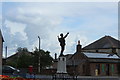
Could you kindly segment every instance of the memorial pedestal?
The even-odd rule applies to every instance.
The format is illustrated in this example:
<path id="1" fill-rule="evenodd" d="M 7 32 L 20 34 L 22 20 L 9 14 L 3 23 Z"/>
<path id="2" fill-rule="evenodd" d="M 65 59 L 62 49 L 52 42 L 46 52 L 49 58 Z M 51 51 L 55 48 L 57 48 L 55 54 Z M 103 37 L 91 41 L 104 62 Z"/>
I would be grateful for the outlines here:
<path id="1" fill-rule="evenodd" d="M 62 56 L 60 55 L 58 59 L 57 67 L 57 71 L 55 75 L 53 75 L 52 80 L 62 80 L 60 79 L 65 80 L 70 79 L 77 80 L 77 77 L 68 75 L 67 71 L 66 70 L 66 58 L 63 54 Z"/>
<path id="2" fill-rule="evenodd" d="M 65 73 L 63 74 L 67 73 L 66 68 L 66 57 L 65 56 L 61 56 L 58 58 L 57 69 L 57 74 L 58 74 Z"/>

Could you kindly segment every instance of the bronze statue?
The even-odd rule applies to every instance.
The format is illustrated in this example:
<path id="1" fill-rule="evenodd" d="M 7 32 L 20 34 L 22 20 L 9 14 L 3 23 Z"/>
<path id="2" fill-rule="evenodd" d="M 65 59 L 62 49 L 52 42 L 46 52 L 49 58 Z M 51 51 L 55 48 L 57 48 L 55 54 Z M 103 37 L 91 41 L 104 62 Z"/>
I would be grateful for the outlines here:
<path id="1" fill-rule="evenodd" d="M 65 50 L 65 44 L 66 46 L 65 42 L 65 38 L 68 36 L 69 32 L 65 35 L 64 37 L 62 32 L 60 35 L 61 36 L 60 39 L 58 35 L 58 41 L 60 42 L 61 50 L 60 56 L 64 55 L 63 54 L 64 48 Z"/>

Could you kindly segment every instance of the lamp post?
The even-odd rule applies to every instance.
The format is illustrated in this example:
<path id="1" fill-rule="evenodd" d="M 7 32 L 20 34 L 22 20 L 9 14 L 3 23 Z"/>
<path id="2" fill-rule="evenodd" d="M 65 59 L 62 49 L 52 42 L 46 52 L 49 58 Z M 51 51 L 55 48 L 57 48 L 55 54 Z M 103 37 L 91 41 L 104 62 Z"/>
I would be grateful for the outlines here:
<path id="1" fill-rule="evenodd" d="M 39 43 L 39 51 L 38 62 L 38 73 L 40 73 L 40 37 L 38 35 Z"/>

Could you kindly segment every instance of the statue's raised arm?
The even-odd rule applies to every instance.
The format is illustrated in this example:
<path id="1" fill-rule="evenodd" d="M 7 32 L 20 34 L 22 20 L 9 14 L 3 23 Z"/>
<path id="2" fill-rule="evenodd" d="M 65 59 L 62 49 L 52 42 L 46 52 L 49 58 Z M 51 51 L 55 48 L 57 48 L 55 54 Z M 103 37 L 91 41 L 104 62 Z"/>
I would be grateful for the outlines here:
<path id="1" fill-rule="evenodd" d="M 63 37 L 66 38 L 68 36 L 69 32 Z"/>

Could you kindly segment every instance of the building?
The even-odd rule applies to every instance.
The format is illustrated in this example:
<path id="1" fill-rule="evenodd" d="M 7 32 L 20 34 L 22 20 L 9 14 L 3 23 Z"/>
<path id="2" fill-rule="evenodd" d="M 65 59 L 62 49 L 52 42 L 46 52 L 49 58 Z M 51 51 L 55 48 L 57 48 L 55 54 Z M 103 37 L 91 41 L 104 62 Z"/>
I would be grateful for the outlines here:
<path id="1" fill-rule="evenodd" d="M 2 74 L 2 56 L 3 48 L 3 44 L 4 40 L 0 29 L 0 74 Z"/>
<path id="2" fill-rule="evenodd" d="M 96 75 L 101 76 L 111 76 L 118 75 L 118 64 L 120 63 L 120 59 L 116 54 L 112 55 L 111 55 L 107 53 L 100 53 L 96 52 L 98 53 L 93 52 L 95 53 L 91 52 L 82 52 L 80 46 L 79 48 L 80 44 L 79 45 L 78 43 L 77 48 L 78 49 L 74 55 L 73 53 L 73 55 L 69 60 L 67 63 L 67 68 L 68 66 L 67 70 L 68 68 L 68 73 L 72 73 L 76 75 L 85 76 L 98 76 Z"/>
<path id="3" fill-rule="evenodd" d="M 78 43 L 76 47 L 76 52 L 68 59 L 67 60 L 67 71 L 69 75 L 73 75 L 86 76 L 115 76 L 119 74 L 119 69 L 118 71 L 119 67 L 120 61 L 118 49 L 120 49 L 120 47 L 117 45 L 120 45 L 120 41 L 119 41 L 115 39 L 110 36 L 105 36 L 98 40 L 83 48 L 82 49 L 82 45 L 80 45 L 80 41 L 78 41 Z"/>
<path id="4" fill-rule="evenodd" d="M 27 48 L 21 48 L 20 47 L 21 51 L 17 52 L 14 54 L 4 59 L 3 60 L 3 65 L 5 65 L 5 64 L 15 60 L 19 58 L 19 57 L 23 55 L 34 56 L 34 54 L 33 53 L 28 51 Z M 23 49 L 24 51 L 25 52 L 22 51 Z"/>
<path id="5" fill-rule="evenodd" d="M 120 41 L 119 41 L 115 39 L 110 36 L 106 36 L 104 37 L 103 37 L 96 41 L 83 48 L 82 49 L 79 41 L 77 47 L 77 48 L 75 53 L 73 55 L 69 60 L 67 65 L 69 70 L 68 72 L 72 70 L 70 70 L 69 69 L 69 67 L 71 68 L 74 73 L 74 74 L 81 75 L 86 76 L 84 75 L 96 76 L 94 75 L 103 76 L 109 76 L 118 75 L 119 71 L 118 73 L 118 66 L 120 63 L 119 53 L 118 51 L 120 48 L 120 46 L 117 45 L 120 45 Z"/>
<path id="6" fill-rule="evenodd" d="M 7 62 L 10 61 L 14 60 L 14 59 L 19 57 L 24 54 L 28 55 L 33 56 L 33 53 L 29 52 L 24 53 L 26 52 L 22 53 L 18 53 L 17 51 L 17 53 L 10 56 L 5 59 Z"/>
<path id="7" fill-rule="evenodd" d="M 120 51 L 119 53 L 120 49 L 120 41 L 110 36 L 105 36 L 96 41 L 86 46 L 82 49 L 84 52 L 95 52 L 106 53 L 110 53 L 108 54 L 114 53 L 118 55 L 119 57 L 120 55 Z"/>

